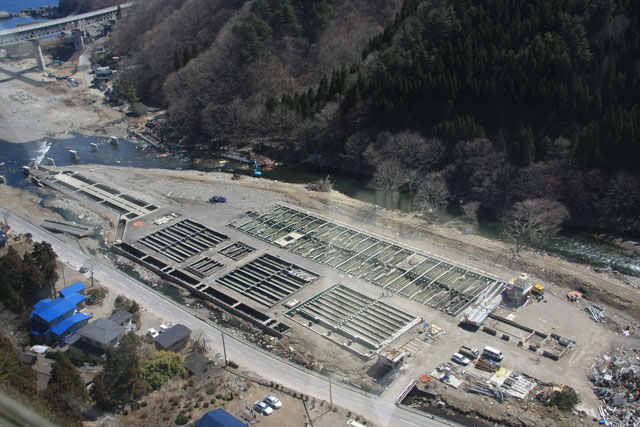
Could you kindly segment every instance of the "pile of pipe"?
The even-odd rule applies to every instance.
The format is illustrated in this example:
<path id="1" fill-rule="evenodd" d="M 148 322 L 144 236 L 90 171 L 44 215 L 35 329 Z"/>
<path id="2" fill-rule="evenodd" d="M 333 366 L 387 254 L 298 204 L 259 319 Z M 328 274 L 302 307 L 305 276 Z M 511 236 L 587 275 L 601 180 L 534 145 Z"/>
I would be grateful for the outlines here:
<path id="1" fill-rule="evenodd" d="M 491 387 L 481 383 L 477 383 L 467 389 L 470 393 L 481 394 L 491 397 L 495 398 L 498 402 L 502 403 L 506 399 L 506 395 L 500 390 L 496 388 Z"/>
<path id="2" fill-rule="evenodd" d="M 637 349 L 617 349 L 616 354 L 607 354 L 593 364 L 589 379 L 594 385 L 593 389 L 595 394 L 604 404 L 599 408 L 600 416 L 600 421 L 609 426 L 640 425 L 640 362 Z"/>
<path id="3" fill-rule="evenodd" d="M 586 307 L 586 311 L 590 313 L 590 317 L 596 322 L 599 322 L 605 318 L 605 308 L 601 306 L 595 304 L 589 307 Z"/>

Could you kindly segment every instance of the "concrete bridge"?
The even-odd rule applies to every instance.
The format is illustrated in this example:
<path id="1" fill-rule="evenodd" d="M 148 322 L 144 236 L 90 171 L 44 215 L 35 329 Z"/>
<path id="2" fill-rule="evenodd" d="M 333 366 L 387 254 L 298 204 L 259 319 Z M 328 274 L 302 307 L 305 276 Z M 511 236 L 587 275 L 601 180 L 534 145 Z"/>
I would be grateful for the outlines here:
<path id="1" fill-rule="evenodd" d="M 48 20 L 14 28 L 0 30 L 0 45 L 3 45 L 19 41 L 34 40 L 43 37 L 54 35 L 62 32 L 117 18 L 118 8 L 123 11 L 132 6 L 134 2 L 129 2 L 116 6 L 102 9 L 82 14 L 65 17 L 60 19 Z"/>

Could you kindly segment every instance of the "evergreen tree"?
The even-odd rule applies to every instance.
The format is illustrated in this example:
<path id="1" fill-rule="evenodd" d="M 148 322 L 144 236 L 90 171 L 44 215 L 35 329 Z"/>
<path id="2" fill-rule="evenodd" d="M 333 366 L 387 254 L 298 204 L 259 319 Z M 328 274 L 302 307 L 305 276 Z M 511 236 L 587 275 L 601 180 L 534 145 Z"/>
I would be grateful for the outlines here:
<path id="1" fill-rule="evenodd" d="M 174 66 L 174 71 L 177 71 L 182 68 L 183 64 L 182 58 L 180 56 L 177 50 L 174 50 L 174 56 L 173 60 Z"/>
<path id="2" fill-rule="evenodd" d="M 103 377 L 104 377 L 103 372 L 95 377 L 93 382 L 93 386 L 91 390 L 91 398 L 95 401 L 97 405 L 103 408 L 109 408 L 113 406 L 109 396 L 109 393 L 106 387 Z"/>
<path id="3" fill-rule="evenodd" d="M 65 353 L 58 353 L 57 357 L 52 366 L 50 377 L 45 395 L 53 412 L 68 423 L 80 422 L 83 418 L 81 413 L 85 406 L 89 397 L 83 380 L 75 366 L 70 362 Z"/>
<path id="4" fill-rule="evenodd" d="M 140 339 L 131 331 L 123 336 L 118 347 L 114 348 L 111 347 L 107 349 L 107 358 L 103 372 L 100 375 L 102 383 L 99 390 L 92 394 L 97 403 L 103 406 L 108 407 L 121 405 L 132 402 L 140 398 L 146 391 L 145 384 L 142 378 L 140 367 L 140 362 L 137 350 L 140 344 Z M 106 394 L 102 389 L 106 389 Z"/>
<path id="5" fill-rule="evenodd" d="M 188 46 L 185 46 L 184 50 L 183 51 L 182 59 L 183 65 L 186 65 L 191 59 L 191 52 Z"/>
<path id="6" fill-rule="evenodd" d="M 518 135 L 508 149 L 510 160 L 516 165 L 520 167 L 527 167 L 532 164 L 535 157 L 535 141 L 531 127 L 527 126 L 519 128 Z"/>
<path id="7" fill-rule="evenodd" d="M 269 96 L 265 102 L 265 107 L 266 111 L 270 114 L 273 113 L 273 112 L 278 105 L 278 103 L 277 99 L 273 96 Z"/>
<path id="8" fill-rule="evenodd" d="M 36 242 L 33 247 L 32 254 L 39 269 L 43 276 L 46 283 L 51 284 L 55 283 L 58 279 L 56 259 L 57 259 L 57 255 L 53 250 L 51 245 L 47 242 Z"/>
<path id="9" fill-rule="evenodd" d="M 5 305 L 9 309 L 18 314 L 22 314 L 26 308 L 23 299 L 17 290 L 21 288 L 22 280 L 22 260 L 13 247 L 9 247 L 8 253 L 0 258 L 0 276 L 3 280 L 0 280 L 0 299 Z"/>
<path id="10" fill-rule="evenodd" d="M 32 255 L 28 253 L 25 253 L 22 264 L 22 276 L 20 286 L 17 290 L 25 300 L 29 300 L 42 288 L 45 283 L 44 277 L 38 268 Z"/>
<path id="11" fill-rule="evenodd" d="M 329 96 L 329 83 L 327 77 L 323 73 L 323 75 L 318 86 L 318 88 L 316 94 L 318 100 L 328 100 Z"/>

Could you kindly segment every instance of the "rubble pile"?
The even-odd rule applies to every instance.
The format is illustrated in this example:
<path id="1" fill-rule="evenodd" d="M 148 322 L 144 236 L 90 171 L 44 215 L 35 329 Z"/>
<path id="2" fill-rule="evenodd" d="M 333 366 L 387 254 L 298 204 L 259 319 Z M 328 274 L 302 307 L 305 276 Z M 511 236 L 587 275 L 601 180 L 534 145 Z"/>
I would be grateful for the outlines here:
<path id="1" fill-rule="evenodd" d="M 640 421 L 640 361 L 637 350 L 631 349 L 623 349 L 614 354 L 606 354 L 592 366 L 592 372 L 589 379 L 594 385 L 593 389 L 596 395 L 602 400 L 603 404 L 599 409 L 601 421 L 608 425 L 614 426 L 621 425 L 638 425 Z"/>

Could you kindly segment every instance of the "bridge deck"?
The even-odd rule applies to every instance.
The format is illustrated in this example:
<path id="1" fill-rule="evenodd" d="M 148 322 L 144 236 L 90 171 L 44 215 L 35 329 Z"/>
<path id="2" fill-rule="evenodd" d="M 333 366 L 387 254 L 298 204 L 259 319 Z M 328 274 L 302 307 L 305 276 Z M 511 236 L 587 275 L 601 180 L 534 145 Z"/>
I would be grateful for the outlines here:
<path id="1" fill-rule="evenodd" d="M 0 30 L 0 44 L 26 39 L 20 37 L 21 34 L 30 33 L 34 33 L 33 37 L 26 38 L 36 38 L 42 30 L 52 29 L 56 27 L 60 27 L 59 32 L 63 31 L 68 24 L 78 21 L 82 21 L 86 20 L 90 21 L 94 18 L 115 13 L 120 6 L 121 10 L 128 8 L 135 3 L 129 2 L 120 5 L 106 8 L 82 14 L 74 15 L 63 18 L 43 21 L 28 25 L 21 26 L 14 28 L 4 29 Z M 46 32 L 46 36 L 52 34 L 52 32 Z"/>

